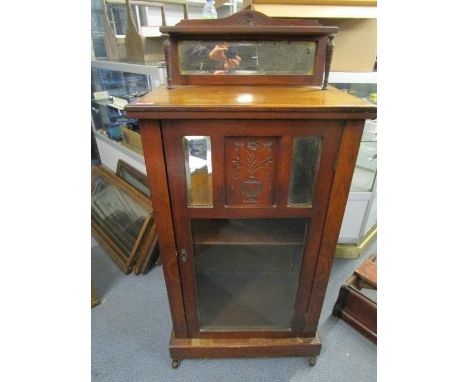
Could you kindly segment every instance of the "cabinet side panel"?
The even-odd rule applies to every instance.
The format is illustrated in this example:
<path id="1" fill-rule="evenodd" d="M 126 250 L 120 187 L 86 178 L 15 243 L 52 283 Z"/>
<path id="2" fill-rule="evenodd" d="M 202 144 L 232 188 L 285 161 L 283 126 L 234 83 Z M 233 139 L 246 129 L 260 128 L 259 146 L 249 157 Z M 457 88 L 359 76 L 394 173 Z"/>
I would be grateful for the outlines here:
<path id="1" fill-rule="evenodd" d="M 310 335 L 314 336 L 316 332 L 326 290 L 338 238 L 350 188 L 355 165 L 358 153 L 364 124 L 365 120 L 350 120 L 346 122 L 343 133 L 336 166 L 336 171 L 330 196 L 323 234 L 317 263 L 315 268 L 314 277 L 308 311 L 306 317 L 303 335 L 307 336 Z"/>
<path id="2" fill-rule="evenodd" d="M 159 121 L 155 120 L 140 120 L 140 126 L 146 166 L 152 201 L 159 238 L 160 252 L 169 301 L 175 337 L 178 338 L 183 338 L 187 337 L 187 333 L 183 300 L 176 250 L 167 179 L 166 167 Z"/>

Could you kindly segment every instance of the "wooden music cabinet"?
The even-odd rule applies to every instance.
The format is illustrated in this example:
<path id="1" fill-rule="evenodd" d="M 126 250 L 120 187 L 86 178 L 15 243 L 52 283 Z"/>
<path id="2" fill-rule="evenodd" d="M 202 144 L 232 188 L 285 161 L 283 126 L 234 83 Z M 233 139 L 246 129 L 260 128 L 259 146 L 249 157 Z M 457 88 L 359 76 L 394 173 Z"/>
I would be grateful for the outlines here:
<path id="1" fill-rule="evenodd" d="M 158 88 L 127 106 L 128 116 L 139 119 L 145 160 L 157 225 L 163 266 L 173 324 L 169 350 L 175 367 L 185 358 L 252 357 L 259 356 L 308 356 L 312 366 L 321 348 L 317 327 L 352 177 L 365 119 L 376 117 L 376 106 L 333 88 L 325 91 L 332 49 L 333 27 L 323 27 L 315 21 L 271 19 L 255 11 L 243 11 L 231 17 L 219 20 L 185 20 L 173 27 L 160 28 L 168 35 L 165 46 L 168 65 L 168 88 Z M 278 62 L 288 68 L 281 71 Z"/>

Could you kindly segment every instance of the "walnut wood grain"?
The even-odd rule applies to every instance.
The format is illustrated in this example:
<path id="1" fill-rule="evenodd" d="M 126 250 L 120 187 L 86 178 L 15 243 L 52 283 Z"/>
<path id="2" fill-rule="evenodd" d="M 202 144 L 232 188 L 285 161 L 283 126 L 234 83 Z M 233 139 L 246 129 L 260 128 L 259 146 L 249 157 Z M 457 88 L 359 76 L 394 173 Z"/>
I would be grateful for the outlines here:
<path id="1" fill-rule="evenodd" d="M 368 259 L 366 259 L 363 264 L 362 264 L 355 270 L 354 274 L 360 279 L 371 286 L 371 287 L 376 289 L 377 287 L 377 267 L 376 263 Z"/>
<path id="2" fill-rule="evenodd" d="M 327 90 L 330 70 L 333 53 L 334 46 L 333 43 L 334 36 L 333 35 L 329 36 L 328 35 L 328 40 L 326 52 L 325 65 L 325 72 L 323 84 L 322 90 Z"/>
<path id="3" fill-rule="evenodd" d="M 194 242 L 201 238 L 192 236 L 192 224 L 189 219 L 195 217 L 215 218 L 219 217 L 228 218 L 279 217 L 283 218 L 305 216 L 312 217 L 308 230 L 308 239 L 305 247 L 303 264 L 313 264 L 317 257 L 329 192 L 333 178 L 332 170 L 338 150 L 343 123 L 339 121 L 291 121 L 287 123 L 275 120 L 255 121 L 236 120 L 190 121 L 173 120 L 163 122 L 163 131 L 165 151 L 174 159 L 166 163 L 169 182 L 174 223 L 177 230 L 177 245 L 179 250 L 184 249 L 187 254 L 185 261 L 179 263 L 189 337 L 199 337 L 201 334 L 198 327 L 198 308 L 193 246 Z M 254 208 L 231 207 L 224 202 L 209 208 L 187 208 L 187 186 L 184 174 L 185 158 L 182 145 L 183 135 L 211 136 L 212 146 L 213 156 L 213 184 L 227 185 L 225 181 L 216 181 L 216 171 L 224 172 L 227 165 L 215 167 L 217 162 L 224 160 L 225 139 L 235 138 L 241 136 L 248 138 L 295 136 L 319 136 L 322 141 L 322 151 L 314 193 L 312 206 L 307 208 L 272 207 Z M 304 266 L 299 283 L 302 287 L 298 290 L 293 331 L 284 331 L 284 335 L 296 336 L 300 335 L 301 326 L 299 316 L 306 312 L 313 274 L 309 272 L 310 266 Z M 278 172 L 275 187 L 286 189 L 289 184 L 289 171 Z M 291 150 L 278 153 L 276 161 L 281 162 L 286 159 L 289 167 Z M 210 335 L 222 338 L 226 336 L 226 332 L 221 331 Z M 213 190 L 216 201 L 219 190 Z M 219 143 L 213 147 L 213 142 Z M 260 236 L 256 240 L 262 240 Z"/>
<path id="4" fill-rule="evenodd" d="M 276 356 L 314 356 L 320 351 L 317 327 L 353 173 L 365 118 L 376 117 L 376 106 L 331 87 L 326 91 L 308 86 L 282 86 L 278 85 L 242 86 L 193 85 L 189 86 L 176 86 L 172 89 L 159 88 L 127 106 L 129 116 L 142 119 L 145 160 L 151 180 L 152 195 L 158 190 L 158 198 L 153 198 L 154 209 L 163 213 L 164 217 L 160 224 L 166 235 L 166 247 L 162 246 L 165 269 L 172 274 L 166 277 L 175 334 L 171 340 L 170 351 L 173 358 Z M 278 330 L 242 330 L 200 330 L 199 325 L 194 246 L 214 245 L 220 238 L 215 235 L 217 229 L 197 230 L 197 235 L 192 235 L 193 219 L 258 219 L 299 217 L 309 219 L 291 327 Z M 268 202 L 261 206 L 247 208 L 237 201 L 233 203 L 226 198 L 230 168 L 233 160 L 231 144 L 240 136 L 245 143 L 254 138 L 276 141 L 273 169 L 275 176 Z M 304 208 L 289 207 L 287 203 L 293 142 L 295 136 L 317 136 L 321 138 L 321 154 L 317 172 L 312 205 Z M 213 206 L 192 208 L 187 206 L 187 190 L 182 140 L 183 136 L 209 136 L 211 140 L 212 170 L 211 179 Z M 241 246 L 269 240 L 263 231 L 256 235 L 253 231 L 242 237 L 228 231 L 221 244 L 227 247 L 234 242 Z M 281 250 L 298 243 L 294 236 L 284 236 L 272 234 Z M 176 248 L 185 250 L 185 256 L 176 256 Z"/>
<path id="5" fill-rule="evenodd" d="M 181 20 L 176 26 L 165 26 L 160 28 L 160 32 L 175 35 L 212 35 L 227 34 L 235 36 L 240 34 L 255 35 L 269 35 L 273 34 L 280 35 L 305 35 L 309 34 L 324 35 L 338 32 L 338 27 L 321 25 L 317 20 L 305 19 L 289 19 L 271 18 L 259 12 L 250 10 L 244 10 L 225 18 L 213 20 L 201 20 L 197 19 Z"/>
<path id="6" fill-rule="evenodd" d="M 166 65 L 166 71 L 167 79 L 166 77 L 167 85 L 167 89 L 173 89 L 173 80 L 172 67 L 173 69 L 172 60 L 172 56 L 170 53 L 171 46 L 168 35 L 162 37 L 164 38 L 163 45 L 164 53 Z"/>
<path id="7" fill-rule="evenodd" d="M 279 157 L 278 152 L 278 139 L 275 137 L 247 137 L 225 137 L 224 147 L 225 157 L 225 205 L 231 207 L 239 207 L 252 208 L 266 206 L 272 206 L 276 204 L 276 182 L 278 162 Z"/>
<path id="8" fill-rule="evenodd" d="M 152 198 L 152 202 L 159 238 L 163 269 L 166 284 L 175 336 L 179 338 L 186 337 L 187 331 L 185 320 L 185 312 L 182 293 L 175 243 L 174 230 L 171 212 L 169 192 L 167 182 L 166 165 L 159 121 L 140 121 L 140 128 L 142 139 L 144 154 L 148 177 Z"/>
<path id="9" fill-rule="evenodd" d="M 315 356 L 319 354 L 321 349 L 321 342 L 318 335 L 313 338 L 258 338 L 204 339 L 178 339 L 172 336 L 169 347 L 171 357 L 175 359 L 198 358 L 217 358 L 240 357 L 259 357 L 302 356 Z"/>
<path id="10" fill-rule="evenodd" d="M 347 323 L 362 334 L 372 342 L 377 343 L 377 303 L 361 293 L 354 287 L 358 280 L 357 276 L 353 275 L 341 286 L 338 298 L 333 309 L 333 315 L 344 320 Z"/>
<path id="11" fill-rule="evenodd" d="M 334 255 L 348 196 L 361 139 L 363 129 L 364 125 L 364 121 L 348 121 L 345 125 L 343 132 L 342 139 L 336 165 L 336 170 L 328 204 L 324 230 L 323 230 L 318 259 L 313 272 L 314 277 L 310 295 L 309 306 L 305 321 L 303 332 L 305 336 L 313 336 L 316 332 L 323 302 L 329 278 Z"/>
<path id="12" fill-rule="evenodd" d="M 270 111 L 277 113 L 283 111 L 335 114 L 341 112 L 346 112 L 350 114 L 370 113 L 363 118 L 375 117 L 376 106 L 365 100 L 353 96 L 332 87 L 325 92 L 318 88 L 306 86 L 278 86 L 274 85 L 254 86 L 220 86 L 214 85 L 208 86 L 194 85 L 192 86 L 177 86 L 173 89 L 159 87 L 142 97 L 128 104 L 125 108 L 131 117 L 135 117 L 135 112 L 197 112 L 200 116 L 200 112 L 230 112 L 234 111 L 247 113 L 257 111 L 266 112 Z M 144 114 L 138 114 L 139 118 L 144 118 Z M 152 114 L 151 118 L 158 117 Z M 288 118 L 287 114 L 283 117 Z"/>

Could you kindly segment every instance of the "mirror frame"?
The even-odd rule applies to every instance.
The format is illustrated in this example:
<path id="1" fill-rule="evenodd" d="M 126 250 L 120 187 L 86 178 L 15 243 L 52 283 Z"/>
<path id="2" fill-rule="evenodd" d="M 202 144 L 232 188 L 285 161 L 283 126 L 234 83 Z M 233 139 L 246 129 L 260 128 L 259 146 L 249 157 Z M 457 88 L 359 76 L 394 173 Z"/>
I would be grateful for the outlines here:
<path id="1" fill-rule="evenodd" d="M 177 25 L 170 27 L 161 27 L 160 30 L 166 37 L 164 44 L 168 82 L 168 89 L 176 85 L 304 85 L 321 86 L 325 89 L 328 82 L 328 77 L 333 49 L 332 41 L 339 28 L 332 26 L 322 26 L 317 20 L 295 19 L 281 19 L 271 18 L 259 12 L 250 10 L 244 10 L 226 18 L 213 20 L 182 20 Z M 182 75 L 179 67 L 178 44 L 180 40 L 214 40 L 231 41 L 235 40 L 250 41 L 268 40 L 301 41 L 313 41 L 317 43 L 314 69 L 314 73 L 310 75 L 208 75 Z"/>
<path id="2" fill-rule="evenodd" d="M 153 265 L 157 265 L 157 257 L 159 253 L 157 246 L 158 237 L 155 225 L 155 221 L 150 199 L 142 193 L 112 172 L 103 166 L 92 166 L 92 178 L 100 177 L 126 194 L 147 211 L 146 217 L 141 229 L 128 257 L 116 243 L 112 239 L 108 232 L 91 217 L 91 221 L 92 235 L 124 273 L 129 274 L 132 270 L 135 274 L 146 273 L 151 269 Z"/>

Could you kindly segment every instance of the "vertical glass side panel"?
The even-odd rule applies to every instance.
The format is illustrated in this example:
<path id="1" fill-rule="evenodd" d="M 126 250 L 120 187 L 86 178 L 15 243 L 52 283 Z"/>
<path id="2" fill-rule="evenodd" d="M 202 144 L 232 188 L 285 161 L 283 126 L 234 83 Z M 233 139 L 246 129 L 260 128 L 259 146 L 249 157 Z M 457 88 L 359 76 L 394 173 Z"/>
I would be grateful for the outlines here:
<path id="1" fill-rule="evenodd" d="M 182 139 L 185 167 L 187 191 L 187 198 L 189 207 L 212 207 L 212 172 L 211 149 L 211 141 L 209 136 L 184 136 Z"/>
<path id="2" fill-rule="evenodd" d="M 373 188 L 377 171 L 377 142 L 367 142 L 361 141 L 360 148 L 352 180 L 351 191 L 354 192 L 371 192 Z"/>
<path id="3" fill-rule="evenodd" d="M 288 201 L 288 206 L 304 207 L 308 207 L 312 206 L 312 200 L 320 154 L 321 144 L 321 138 L 314 136 L 302 136 L 294 138 L 292 166 L 291 168 Z"/>
<path id="4" fill-rule="evenodd" d="M 201 331 L 246 330 L 286 330 L 291 329 L 307 230 L 308 219 L 300 218 L 270 218 L 266 219 L 195 219 L 191 220 L 198 304 L 199 327 Z"/>

